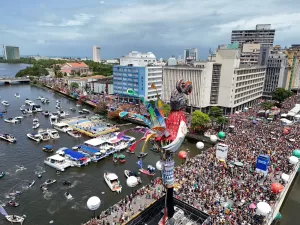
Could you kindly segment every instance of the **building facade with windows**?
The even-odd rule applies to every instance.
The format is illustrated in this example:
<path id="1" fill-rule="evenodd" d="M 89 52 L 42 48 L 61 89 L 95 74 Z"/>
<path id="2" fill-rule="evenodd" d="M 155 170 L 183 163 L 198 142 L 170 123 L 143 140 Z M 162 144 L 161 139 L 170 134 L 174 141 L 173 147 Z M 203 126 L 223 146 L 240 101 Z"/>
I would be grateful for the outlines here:
<path id="1" fill-rule="evenodd" d="M 101 62 L 101 58 L 100 54 L 101 48 L 98 46 L 93 46 L 92 49 L 92 58 L 94 62 Z"/>
<path id="2" fill-rule="evenodd" d="M 19 47 L 13 46 L 3 46 L 3 53 L 4 59 L 9 60 L 11 60 L 20 59 L 20 54 Z"/>
<path id="3" fill-rule="evenodd" d="M 250 107 L 258 102 L 262 96 L 263 92 L 266 69 L 266 67 L 262 66 L 258 66 L 240 65 L 240 49 L 218 49 L 216 55 L 216 62 L 222 65 L 221 70 L 218 101 L 217 105 L 223 108 L 225 114 L 233 113 L 233 112 L 244 109 L 246 107 Z"/>
<path id="4" fill-rule="evenodd" d="M 196 48 L 188 48 L 190 49 L 185 49 L 184 52 L 184 63 L 186 64 L 190 64 L 198 60 L 198 49 Z"/>

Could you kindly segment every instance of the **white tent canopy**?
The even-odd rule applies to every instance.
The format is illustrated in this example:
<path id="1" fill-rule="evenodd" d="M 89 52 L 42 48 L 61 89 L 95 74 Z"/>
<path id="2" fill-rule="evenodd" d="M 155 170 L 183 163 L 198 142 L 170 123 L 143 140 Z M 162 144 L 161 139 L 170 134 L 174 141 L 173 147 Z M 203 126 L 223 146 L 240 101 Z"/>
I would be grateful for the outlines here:
<path id="1" fill-rule="evenodd" d="M 97 146 L 101 145 L 102 144 L 106 142 L 102 139 L 96 138 L 93 139 L 91 139 L 89 140 L 84 142 L 85 144 L 96 147 Z"/>

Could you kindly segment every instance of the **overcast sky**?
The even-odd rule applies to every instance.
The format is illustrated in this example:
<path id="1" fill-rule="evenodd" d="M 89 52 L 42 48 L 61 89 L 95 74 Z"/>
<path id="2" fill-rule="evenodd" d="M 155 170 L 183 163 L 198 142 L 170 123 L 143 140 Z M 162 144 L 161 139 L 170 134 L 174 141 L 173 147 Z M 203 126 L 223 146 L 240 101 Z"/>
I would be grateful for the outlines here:
<path id="1" fill-rule="evenodd" d="M 6 1 L 2 0 L 0 11 L 1 18 L 0 27 L 0 44 L 20 46 L 21 55 L 34 55 L 38 54 L 46 56 L 83 56 L 91 57 L 93 44 L 101 46 L 101 57 L 105 59 L 112 58 L 117 58 L 133 50 L 145 52 L 151 51 L 158 57 L 167 58 L 172 55 L 183 55 L 183 48 L 197 47 L 201 58 L 207 56 L 209 48 L 216 48 L 218 44 L 226 44 L 230 42 L 231 29 L 254 29 L 257 23 L 272 23 L 272 28 L 276 28 L 275 43 L 285 46 L 295 43 L 300 43 L 300 0 L 294 0 L 246 0 L 122 0 L 42 0 L 14 0 Z"/>

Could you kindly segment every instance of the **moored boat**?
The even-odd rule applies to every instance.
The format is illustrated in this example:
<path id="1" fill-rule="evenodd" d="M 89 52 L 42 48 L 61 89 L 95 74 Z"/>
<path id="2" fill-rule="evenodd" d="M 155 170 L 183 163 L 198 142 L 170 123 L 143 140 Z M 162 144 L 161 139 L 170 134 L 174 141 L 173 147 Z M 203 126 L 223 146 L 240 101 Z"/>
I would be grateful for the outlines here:
<path id="1" fill-rule="evenodd" d="M 18 223 L 22 224 L 24 221 L 26 216 L 24 215 L 25 216 L 12 215 L 8 215 L 4 217 L 10 222 L 13 223 Z"/>
<path id="2" fill-rule="evenodd" d="M 38 123 L 34 124 L 33 123 L 32 129 L 36 129 L 39 128 L 40 124 Z"/>
<path id="3" fill-rule="evenodd" d="M 47 131 L 52 139 L 59 139 L 60 137 L 60 136 L 57 130 L 53 129 L 47 129 Z"/>
<path id="4" fill-rule="evenodd" d="M 6 202 L 6 206 L 13 207 L 18 207 L 20 204 L 16 202 L 11 200 L 11 201 Z"/>
<path id="5" fill-rule="evenodd" d="M 29 138 L 32 140 L 37 141 L 35 142 L 40 142 L 42 139 L 40 134 L 38 134 L 28 133 L 27 136 Z"/>
<path id="6" fill-rule="evenodd" d="M 20 122 L 14 118 L 8 118 L 3 120 L 8 123 L 13 123 L 14 124 Z"/>
<path id="7" fill-rule="evenodd" d="M 65 171 L 65 169 L 71 166 L 71 163 L 68 161 L 63 157 L 58 154 L 51 156 L 47 158 L 44 161 L 45 164 L 56 169 L 57 170 L 61 171 Z"/>
<path id="8" fill-rule="evenodd" d="M 140 172 L 149 176 L 154 176 L 155 174 L 155 168 L 153 166 L 149 165 L 148 165 L 147 169 L 141 168 L 139 170 Z"/>
<path id="9" fill-rule="evenodd" d="M 53 179 L 49 179 L 45 181 L 42 185 L 46 185 L 45 186 L 56 183 L 57 181 L 55 179 L 51 180 Z"/>
<path id="10" fill-rule="evenodd" d="M 51 113 L 50 116 L 49 121 L 50 119 L 50 124 L 52 125 L 58 123 L 58 114 L 56 113 Z"/>
<path id="11" fill-rule="evenodd" d="M 67 134 L 71 136 L 76 138 L 80 138 L 82 136 L 78 131 L 72 130 L 70 130 L 66 132 Z"/>
<path id="12" fill-rule="evenodd" d="M 28 188 L 30 188 L 35 184 L 35 180 L 34 179 L 31 183 L 30 181 Z"/>
<path id="13" fill-rule="evenodd" d="M 15 96 L 16 98 L 20 98 L 20 94 L 18 93 L 16 93 Z"/>
<path id="14" fill-rule="evenodd" d="M 90 110 L 86 109 L 82 109 L 82 112 L 85 114 L 89 114 L 90 112 Z"/>
<path id="15" fill-rule="evenodd" d="M 63 123 L 55 123 L 57 124 L 53 124 L 54 129 L 55 129 L 59 131 L 67 133 L 65 132 L 70 131 L 74 130 L 67 125 L 69 124 Z"/>
<path id="16" fill-rule="evenodd" d="M 126 161 L 125 157 L 126 159 L 125 155 L 121 154 L 119 155 L 118 156 L 118 161 L 121 163 L 125 163 Z"/>
<path id="17" fill-rule="evenodd" d="M 4 177 L 6 173 L 2 171 L 1 173 L 0 171 L 0 178 L 3 178 Z"/>
<path id="18" fill-rule="evenodd" d="M 1 100 L 1 104 L 5 106 L 9 106 L 10 105 L 8 101 L 3 100 L 2 102 Z"/>
<path id="19" fill-rule="evenodd" d="M 13 136 L 9 134 L 0 134 L 0 139 L 2 139 L 11 143 L 15 143 L 16 142 L 16 138 Z"/>
<path id="20" fill-rule="evenodd" d="M 127 178 L 131 176 L 135 176 L 140 184 L 141 182 L 142 184 L 141 178 L 137 176 L 138 175 L 134 172 L 129 170 L 124 170 L 124 173 L 126 177 Z"/>
<path id="21" fill-rule="evenodd" d="M 47 145 L 43 147 L 42 150 L 46 152 L 53 152 L 53 147 L 51 145 Z"/>
<path id="22" fill-rule="evenodd" d="M 50 114 L 50 112 L 46 110 L 47 111 L 42 112 L 44 116 L 49 116 Z"/>
<path id="23" fill-rule="evenodd" d="M 105 174 L 104 172 L 104 179 L 109 187 L 112 191 L 120 193 L 122 189 L 122 186 L 121 186 L 117 175 L 113 173 L 106 172 Z"/>
<path id="24" fill-rule="evenodd" d="M 139 153 L 137 157 L 139 158 L 143 158 L 147 156 L 148 155 L 147 151 L 146 153 L 140 152 Z"/>

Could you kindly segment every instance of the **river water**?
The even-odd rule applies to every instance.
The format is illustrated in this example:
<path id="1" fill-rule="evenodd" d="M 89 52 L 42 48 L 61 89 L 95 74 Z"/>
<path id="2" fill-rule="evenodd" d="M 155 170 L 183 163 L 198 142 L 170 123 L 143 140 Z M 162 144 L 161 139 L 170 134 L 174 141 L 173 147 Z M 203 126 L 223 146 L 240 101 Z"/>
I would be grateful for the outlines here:
<path id="1" fill-rule="evenodd" d="M 12 64 L 0 63 L 0 77 L 14 77 L 18 71 L 19 72 L 21 70 L 27 68 L 25 67 L 29 67 L 32 65 L 26 64 Z"/>
<path id="2" fill-rule="evenodd" d="M 16 189 L 24 193 L 15 199 L 21 205 L 17 208 L 5 208 L 9 214 L 26 215 L 27 217 L 24 224 L 35 225 L 41 225 L 48 224 L 52 219 L 56 225 L 78 225 L 88 220 L 93 214 L 86 208 L 86 202 L 88 198 L 95 195 L 99 197 L 102 202 L 98 212 L 107 208 L 121 199 L 132 191 L 126 185 L 126 180 L 123 171 L 126 169 L 137 170 L 136 162 L 137 160 L 136 156 L 125 153 L 127 161 L 124 165 L 117 165 L 113 164 L 111 157 L 96 163 L 92 163 L 86 167 L 82 168 L 71 168 L 67 170 L 59 175 L 55 175 L 55 170 L 45 165 L 43 161 L 49 154 L 42 152 L 42 147 L 47 144 L 52 144 L 55 150 L 61 147 L 71 147 L 81 143 L 89 139 L 85 136 L 78 140 L 60 132 L 60 140 L 45 142 L 39 144 L 28 139 L 25 135 L 31 131 L 33 117 L 28 117 L 23 119 L 22 124 L 9 124 L 0 119 L 0 133 L 9 133 L 13 135 L 17 138 L 17 144 L 9 144 L 0 140 L 0 172 L 4 171 L 8 174 L 0 180 L 0 204 L 9 200 L 6 195 Z M 51 103 L 47 105 L 42 105 L 45 110 L 56 111 L 55 106 L 55 101 L 59 99 L 66 110 L 75 106 L 75 102 L 49 90 L 39 88 L 28 85 L 0 85 L 0 92 L 1 100 L 8 100 L 11 104 L 8 108 L 8 112 L 6 116 L 12 117 L 21 115 L 19 108 L 23 105 L 26 97 L 38 103 L 37 96 L 43 96 L 50 99 Z M 281 224 L 288 225 L 298 225 L 299 212 L 300 206 L 300 180 L 299 174 L 281 210 L 283 218 Z M 118 194 L 112 193 L 106 184 L 103 178 L 103 172 L 110 171 L 117 174 L 123 187 L 122 193 Z M 0 64 L 0 76 L 14 76 L 17 71 L 28 65 L 10 64 Z M 49 194 L 45 195 L 40 191 L 39 185 L 47 179 L 55 179 L 59 182 L 49 187 Z M 200 152 L 195 147 L 195 143 L 186 141 L 182 146 L 182 150 L 190 149 L 192 157 Z M 154 165 L 160 156 L 150 151 L 148 155 L 143 161 L 145 165 L 151 164 Z M 50 122 L 41 114 L 34 115 L 40 120 L 41 128 L 50 128 Z M 70 192 L 75 199 L 71 201 L 67 201 L 63 195 L 66 191 Z M 66 187 L 61 184 L 65 180 L 69 180 L 74 184 L 70 187 Z M 27 189 L 27 185 L 31 180 L 36 180 L 36 184 L 31 189 Z M 143 183 L 147 183 L 151 180 L 147 177 L 141 174 Z M 35 172 L 43 172 L 43 176 L 40 180 L 36 176 Z M 19 99 L 13 98 L 15 93 L 19 93 L 22 97 Z M 0 219 L 0 224 L 10 224 L 6 221 Z M 141 136 L 134 133 L 128 134 L 137 137 Z M 19 165 L 23 165 L 25 169 L 20 169 Z M 0 105 L 0 112 L 4 108 Z M 123 129 L 131 127 L 134 125 L 124 127 Z M 76 116 L 77 112 L 72 114 Z"/>

